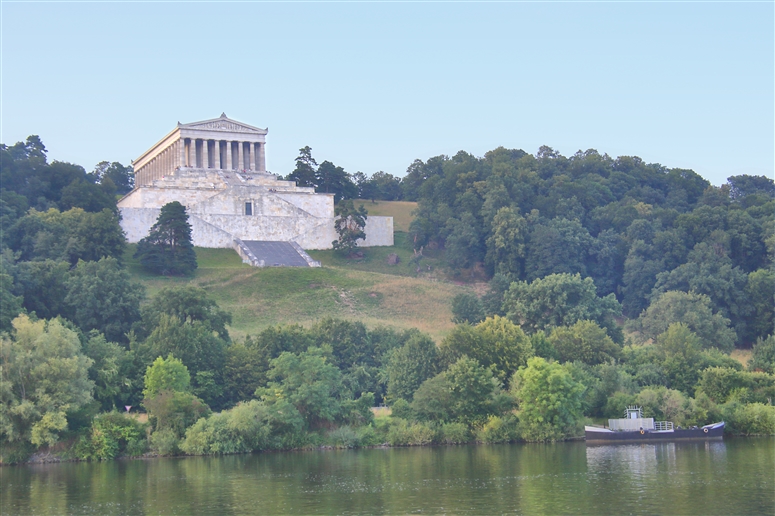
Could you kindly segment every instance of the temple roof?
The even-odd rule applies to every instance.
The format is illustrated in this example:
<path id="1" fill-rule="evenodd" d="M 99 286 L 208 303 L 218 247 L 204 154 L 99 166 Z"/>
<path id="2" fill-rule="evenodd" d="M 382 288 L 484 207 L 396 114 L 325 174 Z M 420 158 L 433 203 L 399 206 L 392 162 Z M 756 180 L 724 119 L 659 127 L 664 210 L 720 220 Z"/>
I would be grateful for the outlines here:
<path id="1" fill-rule="evenodd" d="M 178 128 L 187 129 L 198 129 L 210 131 L 239 132 L 267 135 L 268 129 L 259 128 L 228 118 L 224 112 L 219 118 L 183 124 L 178 121 Z"/>

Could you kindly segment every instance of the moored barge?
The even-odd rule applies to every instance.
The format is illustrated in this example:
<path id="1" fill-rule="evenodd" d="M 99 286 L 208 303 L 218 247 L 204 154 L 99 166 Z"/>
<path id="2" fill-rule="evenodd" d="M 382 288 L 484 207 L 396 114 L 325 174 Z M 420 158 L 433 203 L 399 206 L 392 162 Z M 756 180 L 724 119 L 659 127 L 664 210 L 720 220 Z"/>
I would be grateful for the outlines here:
<path id="1" fill-rule="evenodd" d="M 643 418 L 641 407 L 634 406 L 626 408 L 625 418 L 608 420 L 608 427 L 585 426 L 585 437 L 587 443 L 651 442 L 657 441 L 722 439 L 725 423 L 721 422 L 699 427 L 685 428 L 675 427 L 671 421 L 659 421 L 655 422 L 653 418 Z"/>

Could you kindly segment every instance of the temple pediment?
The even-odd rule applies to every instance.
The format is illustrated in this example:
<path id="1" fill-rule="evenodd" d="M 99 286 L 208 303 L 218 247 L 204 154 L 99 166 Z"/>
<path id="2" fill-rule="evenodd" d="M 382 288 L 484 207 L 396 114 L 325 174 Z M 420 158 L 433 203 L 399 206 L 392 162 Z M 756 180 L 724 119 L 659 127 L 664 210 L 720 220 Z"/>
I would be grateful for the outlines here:
<path id="1" fill-rule="evenodd" d="M 230 119 L 224 113 L 219 118 L 196 122 L 185 124 L 179 124 L 180 128 L 199 130 L 231 132 L 255 134 L 267 134 L 267 129 L 262 129 Z"/>

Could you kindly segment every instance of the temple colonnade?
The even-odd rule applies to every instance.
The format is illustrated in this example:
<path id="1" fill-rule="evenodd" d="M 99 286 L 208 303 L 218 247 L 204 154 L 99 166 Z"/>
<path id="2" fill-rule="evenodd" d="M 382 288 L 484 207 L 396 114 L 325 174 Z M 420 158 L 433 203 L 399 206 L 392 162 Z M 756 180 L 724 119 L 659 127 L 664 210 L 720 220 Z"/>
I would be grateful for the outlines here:
<path id="1" fill-rule="evenodd" d="M 147 184 L 155 180 L 160 179 L 179 168 L 190 168 L 255 171 L 262 173 L 266 173 L 265 143 L 256 142 L 221 140 L 193 138 L 181 138 L 162 150 L 147 163 L 135 172 L 137 184 Z"/>

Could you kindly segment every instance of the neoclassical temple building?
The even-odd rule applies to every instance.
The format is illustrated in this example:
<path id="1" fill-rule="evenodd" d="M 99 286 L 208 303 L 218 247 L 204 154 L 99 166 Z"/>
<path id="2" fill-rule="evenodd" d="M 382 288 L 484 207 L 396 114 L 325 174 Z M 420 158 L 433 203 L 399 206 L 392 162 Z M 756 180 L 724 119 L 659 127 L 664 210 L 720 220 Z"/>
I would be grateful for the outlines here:
<path id="1" fill-rule="evenodd" d="M 178 201 L 187 207 L 194 245 L 202 247 L 232 247 L 248 262 L 258 266 L 285 265 L 315 265 L 303 249 L 329 249 L 337 236 L 334 227 L 334 211 L 333 194 L 316 193 L 313 188 L 298 187 L 295 182 L 278 180 L 276 176 L 266 171 L 265 148 L 268 131 L 233 120 L 222 114 L 219 118 L 186 124 L 181 123 L 133 162 L 135 173 L 135 188 L 118 202 L 122 218 L 122 226 L 131 244 L 146 236 L 158 217 L 161 207 L 172 201 Z M 362 246 L 393 245 L 393 218 L 369 216 L 365 230 L 367 237 Z"/>
<path id="2" fill-rule="evenodd" d="M 172 173 L 172 171 L 180 168 L 255 171 L 265 174 L 265 140 L 268 130 L 255 127 L 229 119 L 224 113 L 219 118 L 187 124 L 178 123 L 177 127 L 139 157 L 133 162 L 136 186 L 147 185 Z"/>

